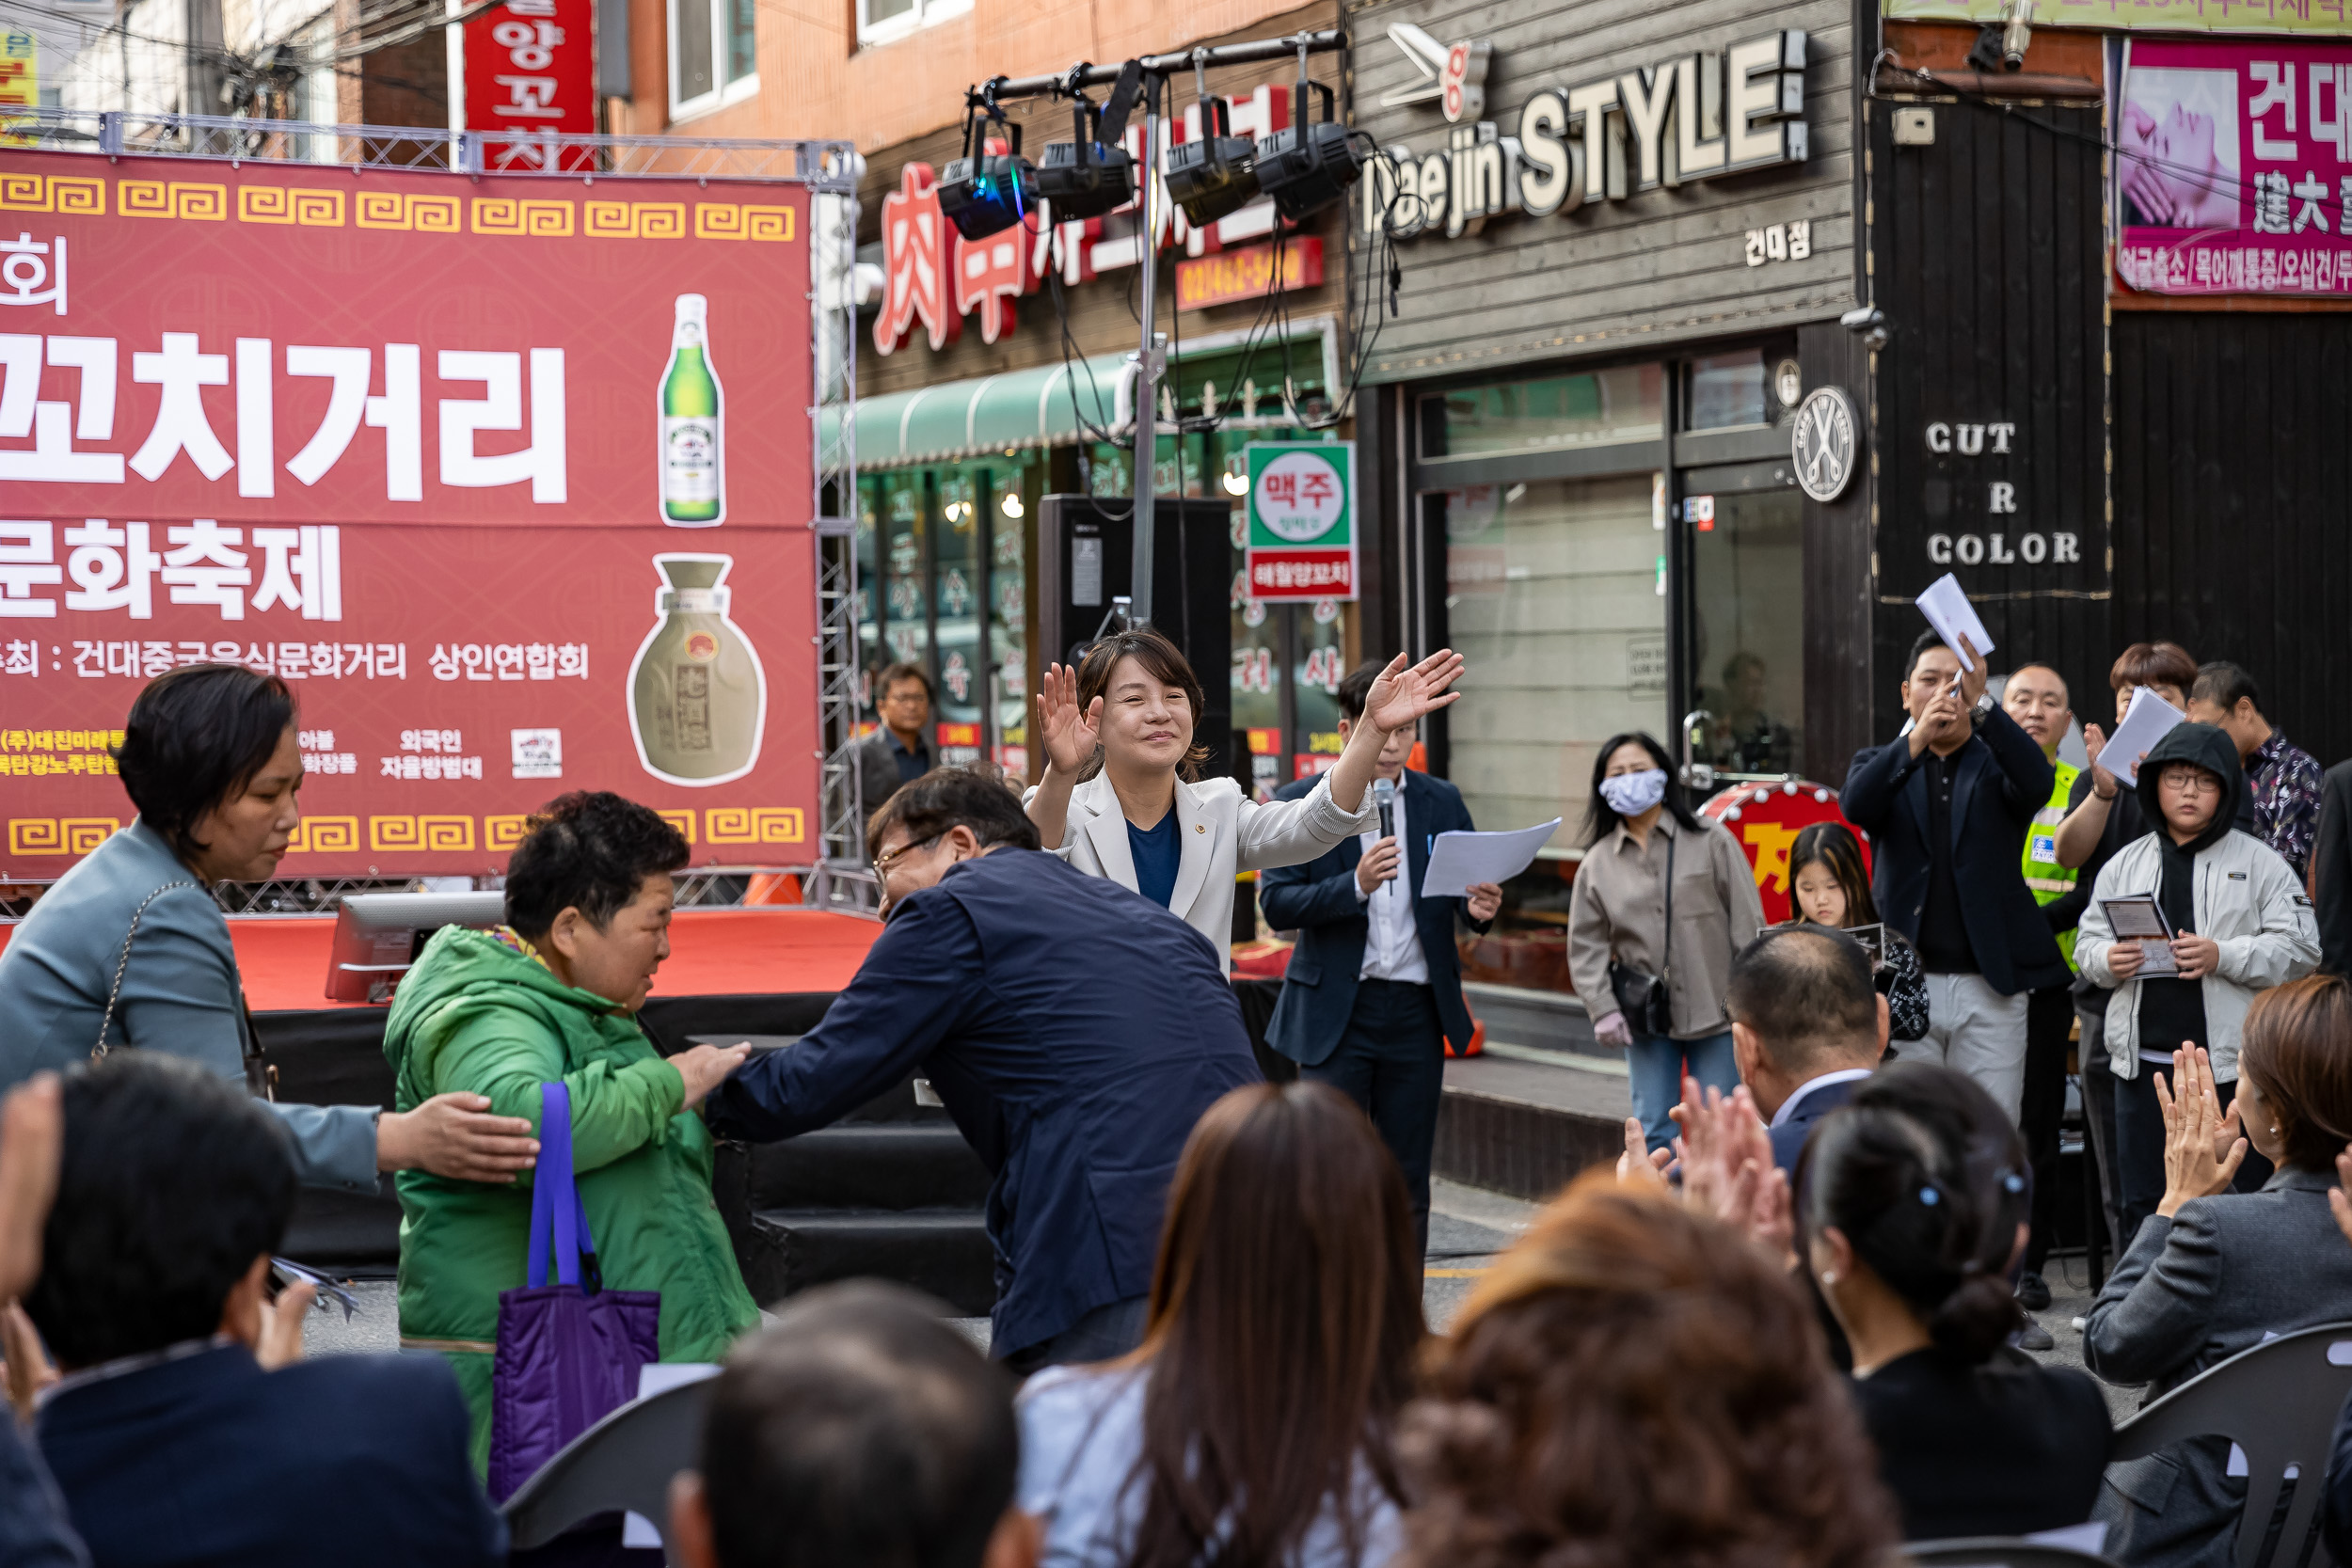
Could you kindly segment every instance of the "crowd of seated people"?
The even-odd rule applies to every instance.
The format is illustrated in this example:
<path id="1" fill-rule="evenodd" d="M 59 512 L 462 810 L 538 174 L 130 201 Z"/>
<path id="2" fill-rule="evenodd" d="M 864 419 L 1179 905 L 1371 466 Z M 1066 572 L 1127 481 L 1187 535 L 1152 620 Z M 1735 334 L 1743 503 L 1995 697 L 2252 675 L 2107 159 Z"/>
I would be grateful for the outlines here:
<path id="1" fill-rule="evenodd" d="M 1726 991 L 1742 1084 L 1727 1095 L 1686 1080 L 1666 1148 L 1631 1121 L 1623 1161 L 1571 1183 L 1498 1259 L 1440 1334 L 1424 1323 L 1421 1249 L 1404 1178 L 1367 1117 L 1327 1085 L 1247 1084 L 1206 1102 L 1174 1164 L 1136 1349 L 1018 1378 L 920 1295 L 870 1282 L 807 1291 L 760 1327 L 705 1199 L 710 1146 L 696 1105 L 741 1057 L 709 1049 L 665 1064 L 598 995 L 637 999 L 666 945 L 666 876 L 682 850 L 657 817 L 612 797 L 576 797 L 542 824 L 547 863 L 510 892 L 522 924 L 436 942 L 445 990 L 419 989 L 394 1040 L 410 1113 L 456 1095 L 465 1113 L 528 1127 L 539 1082 L 571 1081 L 581 1200 L 615 1289 L 661 1288 L 663 1354 L 717 1360 L 698 1451 L 671 1485 L 672 1560 L 715 1568 L 1867 1568 L 1917 1542 L 2083 1529 L 2118 1563 L 2223 1567 L 2234 1557 L 2245 1483 L 2218 1438 L 2118 1464 L 2106 1389 L 2015 1349 L 2034 1176 L 2014 1119 L 1971 1077 L 1931 1062 L 1881 1064 L 1891 1020 L 1865 950 L 1827 921 L 1765 933 L 1737 958 Z M 13 1415 L 0 1411 L 0 1568 L 169 1568 L 302 1560 L 461 1567 L 509 1561 L 509 1528 L 483 1485 L 490 1306 L 527 1243 L 528 1191 L 494 1163 L 472 1183 L 420 1161 L 399 1182 L 414 1229 L 442 1209 L 472 1223 L 404 1279 L 402 1313 L 470 1279 L 467 1309 L 402 1356 L 303 1356 L 310 1285 L 278 1286 L 275 1259 L 309 1167 L 298 1125 L 199 1054 L 125 1048 L 19 1085 L 0 1106 L 0 1339 Z M 2206 1050 L 2184 1049 L 2154 1081 L 2166 1138 L 2164 1192 L 2087 1316 L 2090 1373 L 2161 1395 L 2278 1333 L 2352 1320 L 2352 986 L 2322 974 L 2255 995 L 2225 1097 Z M 2328 1539 L 2352 1542 L 2352 1456 L 2330 1469 Z M 2233 1187 L 2253 1156 L 2276 1168 L 2256 1192 Z"/>

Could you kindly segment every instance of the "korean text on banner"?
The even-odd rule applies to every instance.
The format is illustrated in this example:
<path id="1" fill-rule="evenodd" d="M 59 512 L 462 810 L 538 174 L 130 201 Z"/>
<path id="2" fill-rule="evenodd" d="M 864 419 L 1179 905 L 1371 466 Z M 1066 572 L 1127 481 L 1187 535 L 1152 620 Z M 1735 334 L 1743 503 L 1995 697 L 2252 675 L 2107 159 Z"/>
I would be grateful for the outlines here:
<path id="1" fill-rule="evenodd" d="M 1261 600 L 1352 600 L 1359 597 L 1354 443 L 1340 441 L 1251 442 L 1245 450 L 1248 481 L 1245 567 L 1248 594 Z"/>
<path id="2" fill-rule="evenodd" d="M 794 183 L 596 182 L 0 150 L 12 234 L 0 246 L 0 878 L 50 880 L 133 815 L 108 752 L 145 682 L 188 663 L 231 662 L 283 678 L 296 698 L 304 817 L 279 876 L 476 874 L 501 869 L 531 812 L 569 788 L 613 789 L 659 809 L 681 829 L 698 864 L 787 865 L 815 858 L 818 822 L 810 333 L 805 189 Z"/>
<path id="3" fill-rule="evenodd" d="M 2310 6 L 2274 3 L 2227 4 L 2215 0 L 2058 0 L 2034 11 L 2033 25 L 2121 31 L 2259 35 L 2352 36 L 2352 17 L 2339 6 Z M 1883 15 L 1899 20 L 1999 24 L 2009 20 L 2009 0 L 1884 0 Z"/>
<path id="4" fill-rule="evenodd" d="M 2159 41 L 2129 40 L 2115 113 L 2116 276 L 2122 284 L 2139 292 L 2176 294 L 2281 294 L 2352 297 L 2352 44 L 2254 40 Z"/>

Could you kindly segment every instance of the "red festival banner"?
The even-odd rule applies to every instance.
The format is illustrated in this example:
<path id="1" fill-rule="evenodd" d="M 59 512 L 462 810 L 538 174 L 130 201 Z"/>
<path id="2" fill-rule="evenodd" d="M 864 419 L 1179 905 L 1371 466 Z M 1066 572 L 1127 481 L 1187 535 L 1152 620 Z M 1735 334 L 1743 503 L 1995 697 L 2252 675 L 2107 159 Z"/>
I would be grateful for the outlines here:
<path id="1" fill-rule="evenodd" d="M 133 813 L 104 753 L 144 682 L 183 663 L 228 659 L 285 677 L 300 703 L 305 821 L 280 876 L 460 874 L 500 870 L 528 812 L 567 788 L 611 788 L 655 806 L 682 827 L 700 864 L 801 864 L 817 855 L 812 385 L 806 195 L 799 185 L 506 178 L 0 150 L 0 877 L 53 879 Z"/>
<path id="2" fill-rule="evenodd" d="M 582 135 L 596 132 L 594 57 L 594 0 L 509 0 L 466 23 L 462 30 L 465 129 L 486 134 L 485 159 L 491 171 L 587 171 L 595 168 L 594 149 L 578 146 L 563 149 L 538 137 L 549 133 Z"/>

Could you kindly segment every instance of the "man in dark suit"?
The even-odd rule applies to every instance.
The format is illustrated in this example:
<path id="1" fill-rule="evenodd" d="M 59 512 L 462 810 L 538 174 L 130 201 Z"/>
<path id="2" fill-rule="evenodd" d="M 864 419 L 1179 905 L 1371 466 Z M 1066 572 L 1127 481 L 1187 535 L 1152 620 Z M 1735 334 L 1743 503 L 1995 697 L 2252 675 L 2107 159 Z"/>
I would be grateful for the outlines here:
<path id="1" fill-rule="evenodd" d="M 2352 974 L 2352 761 L 2329 768 L 2323 776 L 2319 824 L 2311 864 L 2310 879 L 2323 952 L 2322 970 L 2336 974 Z"/>
<path id="2" fill-rule="evenodd" d="M 2021 1110 L 2030 990 L 2067 983 L 2069 968 L 2023 875 L 2017 846 L 2054 790 L 2054 768 L 2038 744 L 2001 708 L 1985 701 L 1986 660 L 1971 651 L 1968 670 L 1932 630 L 1914 643 L 1901 690 L 1913 724 L 1906 736 L 1854 756 L 1839 801 L 1846 817 L 1873 837 L 1873 887 L 1883 919 L 1913 943 L 1927 972 L 1931 1022 L 1925 1039 L 1897 1045 L 1898 1054 L 1939 1061 L 1976 1079 L 2014 1119 Z"/>
<path id="3" fill-rule="evenodd" d="M 1339 1087 L 1366 1110 L 1405 1175 L 1422 1243 L 1425 1250 L 1431 1159 L 1441 1097 L 1445 1043 L 1467 1049 L 1474 1027 L 1462 992 L 1454 927 L 1457 910 L 1482 931 L 1499 911 L 1502 890 L 1494 884 L 1475 884 L 1467 898 L 1419 896 L 1437 834 L 1474 826 L 1458 790 L 1451 784 L 1405 768 L 1415 736 L 1410 726 L 1392 733 L 1377 760 L 1376 779 L 1392 786 L 1391 831 L 1366 832 L 1303 864 L 1268 869 L 1261 875 L 1261 906 L 1273 927 L 1300 933 L 1266 1034 L 1269 1046 L 1301 1065 L 1302 1076 Z M 1382 665 L 1375 659 L 1358 668 L 1338 688 L 1343 740 L 1353 732 Z M 1278 799 L 1297 799 L 1313 789 L 1311 777 L 1284 786 Z"/>
<path id="4" fill-rule="evenodd" d="M 1774 1163 L 1792 1174 L 1812 1126 L 1849 1101 L 1856 1085 L 1877 1069 L 1889 1037 L 1890 1021 L 1886 999 L 1875 990 L 1870 957 L 1856 940 L 1831 927 L 1804 925 L 1766 931 L 1737 957 L 1724 995 L 1740 1078 L 1768 1122 Z"/>
<path id="5" fill-rule="evenodd" d="M 886 928 L 818 1026 L 787 1048 L 757 1055 L 708 1098 L 706 1118 L 719 1135 L 770 1141 L 822 1127 L 921 1069 L 994 1178 L 986 1215 L 999 1265 L 992 1350 L 1025 1373 L 1045 1364 L 1113 1358 L 1139 1341 L 1168 1188 L 1194 1122 L 1224 1092 L 1261 1078 L 1234 997 L 1210 942 L 1183 920 L 1115 882 L 1081 874 L 1045 852 L 1018 799 L 997 782 L 950 768 L 904 787 L 870 826 L 867 843 L 883 883 Z"/>
<path id="6" fill-rule="evenodd" d="M 903 784 L 930 771 L 936 763 L 930 737 L 932 689 L 930 678 L 918 663 L 902 662 L 890 665 L 874 680 L 875 705 L 882 723 L 860 742 L 861 822 L 867 819 Z"/>
<path id="7" fill-rule="evenodd" d="M 274 1323 L 263 1288 L 295 1199 L 296 1179 L 284 1132 L 244 1089 L 183 1059 L 142 1051 L 119 1053 L 64 1082 L 65 1141 L 56 1198 L 45 1229 L 43 1268 L 24 1305 L 63 1372 L 40 1411 L 36 1434 L 78 1530 L 102 1567 L 306 1562 L 468 1567 L 505 1562 L 508 1532 L 469 1465 L 469 1413 L 451 1370 L 438 1357 L 339 1356 L 297 1360 L 309 1286 L 287 1292 Z"/>

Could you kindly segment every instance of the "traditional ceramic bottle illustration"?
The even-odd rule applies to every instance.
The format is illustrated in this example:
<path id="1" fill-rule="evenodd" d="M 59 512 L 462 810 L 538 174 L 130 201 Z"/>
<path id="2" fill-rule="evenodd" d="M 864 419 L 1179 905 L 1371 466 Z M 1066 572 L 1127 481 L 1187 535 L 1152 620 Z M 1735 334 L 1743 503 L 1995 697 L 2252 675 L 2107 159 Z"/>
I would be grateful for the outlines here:
<path id="1" fill-rule="evenodd" d="M 638 649 L 629 673 L 631 731 L 642 764 L 649 773 L 669 784 L 691 786 L 718 784 L 741 777 L 753 768 L 759 754 L 765 712 L 764 673 L 755 651 L 728 615 L 731 590 L 723 584 L 734 562 L 729 555 L 665 553 L 652 557 L 665 585 L 656 593 L 659 622 Z"/>
<path id="2" fill-rule="evenodd" d="M 677 295 L 671 355 L 660 386 L 660 491 L 662 518 L 673 527 L 709 527 L 724 520 L 724 500 L 722 393 L 710 362 L 706 297 L 698 293 Z"/>

